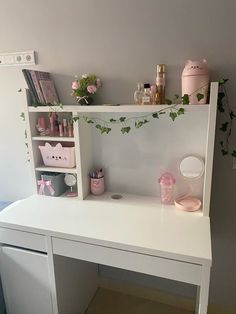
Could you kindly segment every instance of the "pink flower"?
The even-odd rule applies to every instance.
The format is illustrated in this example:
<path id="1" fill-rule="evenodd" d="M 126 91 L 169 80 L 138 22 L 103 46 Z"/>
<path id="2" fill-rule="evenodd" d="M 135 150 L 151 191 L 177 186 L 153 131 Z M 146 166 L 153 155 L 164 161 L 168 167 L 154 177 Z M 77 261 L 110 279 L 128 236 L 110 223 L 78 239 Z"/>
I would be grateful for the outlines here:
<path id="1" fill-rule="evenodd" d="M 72 83 L 72 89 L 74 90 L 79 89 L 80 85 L 79 82 L 75 81 Z"/>
<path id="2" fill-rule="evenodd" d="M 97 78 L 96 81 L 97 88 L 101 87 L 101 82 L 100 78 Z"/>
<path id="3" fill-rule="evenodd" d="M 87 91 L 91 94 L 92 94 L 96 93 L 97 89 L 98 88 L 94 85 L 88 85 L 87 87 Z"/>

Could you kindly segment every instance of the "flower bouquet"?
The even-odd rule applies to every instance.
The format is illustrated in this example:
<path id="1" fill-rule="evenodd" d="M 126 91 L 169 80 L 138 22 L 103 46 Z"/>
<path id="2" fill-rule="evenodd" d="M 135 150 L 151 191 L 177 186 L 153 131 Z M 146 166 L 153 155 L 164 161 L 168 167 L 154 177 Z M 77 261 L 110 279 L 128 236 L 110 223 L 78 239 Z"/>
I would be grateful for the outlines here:
<path id="1" fill-rule="evenodd" d="M 101 85 L 101 80 L 97 76 L 93 74 L 87 75 L 88 74 L 83 74 L 80 80 L 76 78 L 74 82 L 72 82 L 72 96 L 76 98 L 77 102 L 82 105 L 88 105 L 92 104 L 93 100 L 93 96 Z"/>

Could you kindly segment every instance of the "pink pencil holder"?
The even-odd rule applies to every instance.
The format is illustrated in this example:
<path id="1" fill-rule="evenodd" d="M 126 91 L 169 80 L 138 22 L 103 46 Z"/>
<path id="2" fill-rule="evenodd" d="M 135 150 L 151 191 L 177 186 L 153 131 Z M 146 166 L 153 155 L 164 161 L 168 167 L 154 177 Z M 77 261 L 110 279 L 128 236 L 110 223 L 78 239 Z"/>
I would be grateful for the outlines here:
<path id="1" fill-rule="evenodd" d="M 104 182 L 104 177 L 100 178 L 91 178 L 90 181 L 90 187 L 91 193 L 95 195 L 99 195 L 103 194 L 105 189 Z"/>

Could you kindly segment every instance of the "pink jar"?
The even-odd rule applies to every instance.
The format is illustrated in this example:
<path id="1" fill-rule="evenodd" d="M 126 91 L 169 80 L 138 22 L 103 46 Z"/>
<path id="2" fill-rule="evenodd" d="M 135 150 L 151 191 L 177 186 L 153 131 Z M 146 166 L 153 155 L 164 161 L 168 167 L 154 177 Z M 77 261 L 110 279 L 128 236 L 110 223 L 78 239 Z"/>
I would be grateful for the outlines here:
<path id="1" fill-rule="evenodd" d="M 182 96 L 185 94 L 189 95 L 189 103 L 192 104 L 205 104 L 208 102 L 209 82 L 209 73 L 207 63 L 208 62 L 204 59 L 199 61 L 195 61 L 187 60 L 182 75 Z M 197 95 L 198 93 L 203 95 L 204 97 L 200 100 L 198 100 Z"/>
<path id="2" fill-rule="evenodd" d="M 160 184 L 161 192 L 161 202 L 164 204 L 173 204 L 174 202 L 174 191 L 175 179 L 170 173 L 166 172 L 165 174 L 164 172 L 158 180 Z"/>
<path id="3" fill-rule="evenodd" d="M 90 181 L 90 189 L 91 193 L 95 195 L 99 195 L 103 194 L 105 189 L 104 182 L 104 177 L 100 177 L 102 178 L 91 178 Z"/>

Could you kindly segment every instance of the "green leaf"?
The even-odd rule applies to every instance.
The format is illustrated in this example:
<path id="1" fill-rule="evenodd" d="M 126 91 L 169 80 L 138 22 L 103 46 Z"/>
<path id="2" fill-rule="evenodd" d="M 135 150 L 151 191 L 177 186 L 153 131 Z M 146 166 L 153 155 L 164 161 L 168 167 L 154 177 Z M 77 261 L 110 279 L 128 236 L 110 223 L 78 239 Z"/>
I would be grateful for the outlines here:
<path id="1" fill-rule="evenodd" d="M 228 154 L 228 151 L 227 151 L 223 149 L 221 149 L 222 155 L 224 156 Z"/>
<path id="2" fill-rule="evenodd" d="M 236 116 L 232 110 L 230 113 L 230 119 L 233 120 Z"/>
<path id="3" fill-rule="evenodd" d="M 224 122 L 226 123 L 222 123 L 221 127 L 219 129 L 224 132 L 226 132 L 229 124 L 229 122 Z"/>
<path id="4" fill-rule="evenodd" d="M 121 130 L 122 134 L 129 133 L 129 132 L 131 129 L 131 127 L 127 126 L 129 127 L 125 127 L 121 128 Z"/>
<path id="5" fill-rule="evenodd" d="M 100 131 L 101 129 L 101 134 L 106 133 L 106 127 L 101 127 L 101 128 Z"/>
<path id="6" fill-rule="evenodd" d="M 181 115 L 185 113 L 185 109 L 183 108 L 179 108 L 177 112 L 177 115 Z"/>
<path id="7" fill-rule="evenodd" d="M 102 130 L 102 126 L 99 124 L 98 123 L 95 127 L 100 130 Z"/>
<path id="8" fill-rule="evenodd" d="M 218 81 L 220 86 L 225 84 L 229 79 L 225 79 L 223 78 Z"/>
<path id="9" fill-rule="evenodd" d="M 223 149 L 224 144 L 223 141 L 220 141 L 220 144 Z"/>
<path id="10" fill-rule="evenodd" d="M 175 112 L 170 112 L 169 115 L 171 117 L 172 121 L 176 121 L 175 120 L 177 117 L 177 113 Z"/>
<path id="11" fill-rule="evenodd" d="M 223 92 L 218 92 L 218 99 L 222 100 L 225 96 L 225 93 Z"/>
<path id="12" fill-rule="evenodd" d="M 157 112 L 156 112 L 152 114 L 152 117 L 155 118 L 159 118 L 159 116 Z"/>
<path id="13" fill-rule="evenodd" d="M 25 120 L 25 113 L 23 112 L 21 112 L 20 117 L 21 117 L 24 122 Z"/>
<path id="14" fill-rule="evenodd" d="M 159 115 L 162 115 L 166 113 L 165 111 L 161 111 L 160 113 L 159 111 Z"/>
<path id="15" fill-rule="evenodd" d="M 108 127 L 106 129 L 106 133 L 107 135 L 110 131 L 111 132 L 112 129 Z"/>
<path id="16" fill-rule="evenodd" d="M 189 104 L 189 95 L 188 94 L 184 94 L 182 97 L 182 103 L 185 105 Z"/>
<path id="17" fill-rule="evenodd" d="M 88 124 L 94 124 L 94 121 L 90 119 L 86 121 Z"/>
<path id="18" fill-rule="evenodd" d="M 175 99 L 178 100 L 179 99 L 179 95 L 178 94 L 174 94 Z"/>
<path id="19" fill-rule="evenodd" d="M 76 122 L 81 118 L 78 116 L 76 116 L 72 118 L 74 122 Z M 86 122 L 87 122 L 87 121 L 86 120 Z"/>
<path id="20" fill-rule="evenodd" d="M 198 101 L 201 101 L 199 100 L 204 99 L 204 95 L 200 93 L 197 93 L 196 98 L 197 96 Z"/>
<path id="21" fill-rule="evenodd" d="M 168 99 L 165 99 L 166 104 L 168 105 L 172 105 L 172 100 Z"/>
<path id="22" fill-rule="evenodd" d="M 236 150 L 234 150 L 231 154 L 235 159 L 236 157 Z"/>
<path id="23" fill-rule="evenodd" d="M 224 107 L 224 106 L 221 99 L 218 99 L 217 103 L 217 107 L 218 109 L 221 113 L 225 112 Z"/>
<path id="24" fill-rule="evenodd" d="M 22 92 L 22 91 L 21 87 L 18 91 L 18 92 Z"/>
<path id="25" fill-rule="evenodd" d="M 110 122 L 116 122 L 116 120 L 112 118 L 111 117 Z"/>
<path id="26" fill-rule="evenodd" d="M 124 122 L 126 119 L 126 117 L 120 117 L 119 121 L 120 119 L 120 122 Z"/>
<path id="27" fill-rule="evenodd" d="M 135 126 L 136 128 L 140 128 L 142 125 L 143 124 L 142 121 L 135 121 Z"/>

